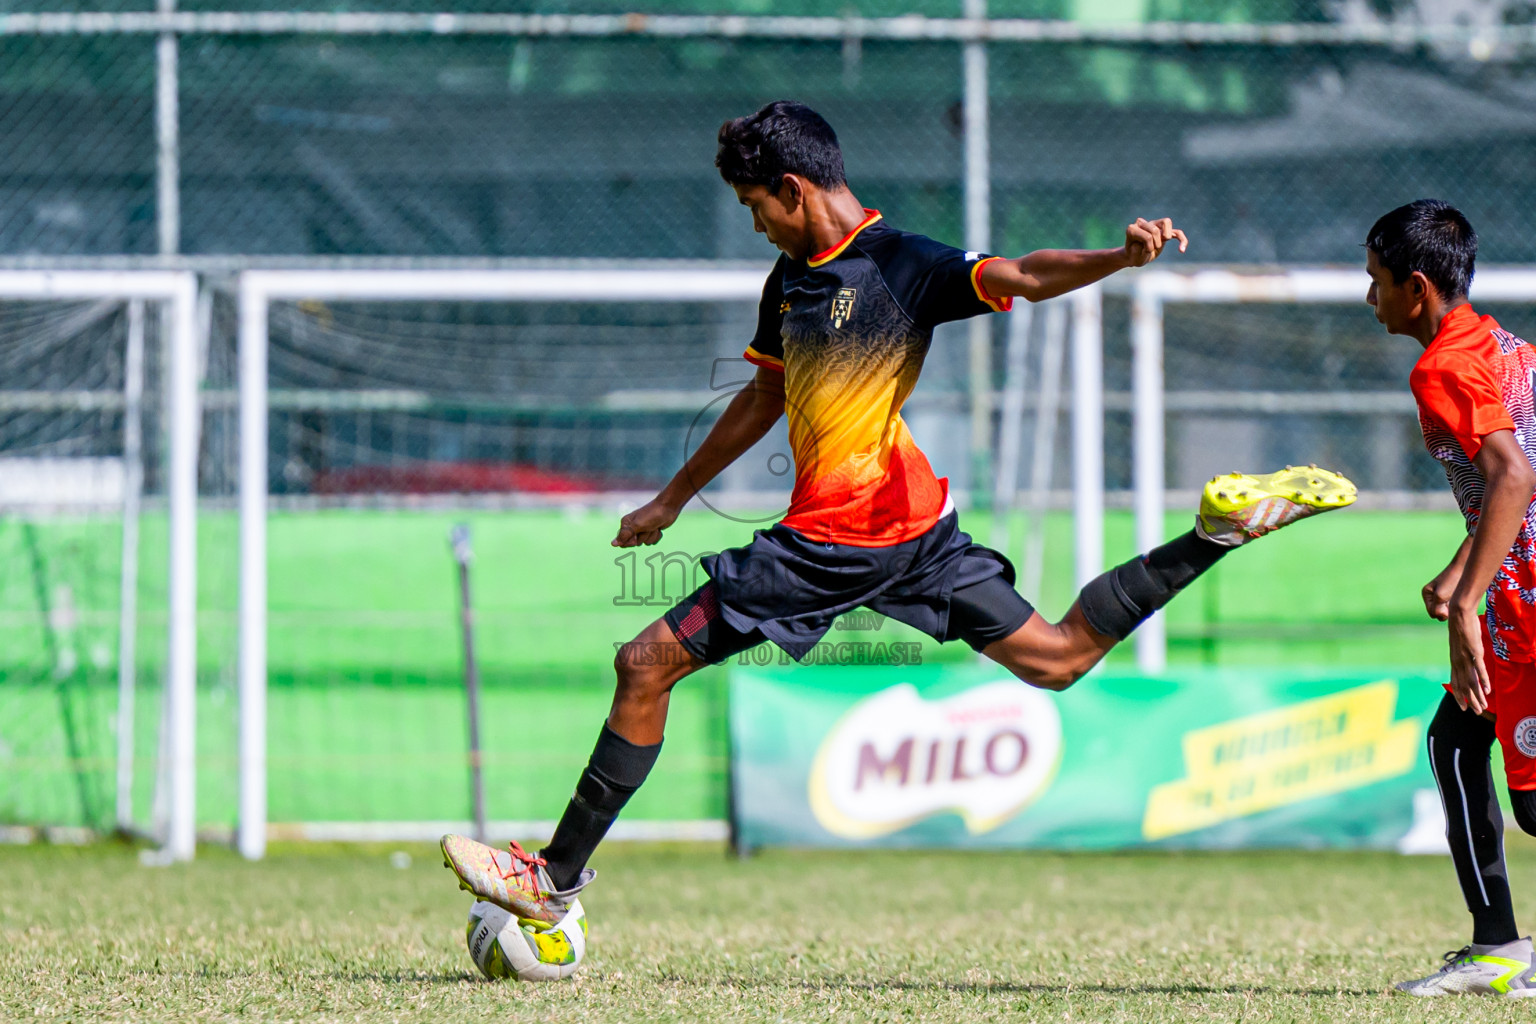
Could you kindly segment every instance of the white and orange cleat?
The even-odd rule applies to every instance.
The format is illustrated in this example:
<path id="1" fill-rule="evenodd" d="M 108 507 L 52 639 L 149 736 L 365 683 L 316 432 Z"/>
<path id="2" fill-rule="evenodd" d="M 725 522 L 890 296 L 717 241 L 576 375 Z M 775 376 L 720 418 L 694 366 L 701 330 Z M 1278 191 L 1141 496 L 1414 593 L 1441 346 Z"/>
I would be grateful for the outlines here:
<path id="1" fill-rule="evenodd" d="M 1255 476 L 1235 472 L 1214 478 L 1205 486 L 1197 519 L 1197 531 L 1204 538 L 1225 546 L 1236 546 L 1312 515 L 1345 507 L 1354 503 L 1358 496 L 1355 484 L 1341 475 L 1312 465 L 1304 467 L 1290 467 L 1273 473 Z"/>
<path id="2" fill-rule="evenodd" d="M 521 922 L 541 927 L 553 926 L 561 921 L 577 895 L 596 875 L 592 868 L 584 868 L 576 885 L 566 890 L 555 889 L 546 870 L 544 858 L 527 852 L 516 842 L 510 842 L 508 850 L 499 850 L 464 836 L 447 834 L 440 841 L 445 863 L 459 878 L 460 888 L 505 909 Z"/>

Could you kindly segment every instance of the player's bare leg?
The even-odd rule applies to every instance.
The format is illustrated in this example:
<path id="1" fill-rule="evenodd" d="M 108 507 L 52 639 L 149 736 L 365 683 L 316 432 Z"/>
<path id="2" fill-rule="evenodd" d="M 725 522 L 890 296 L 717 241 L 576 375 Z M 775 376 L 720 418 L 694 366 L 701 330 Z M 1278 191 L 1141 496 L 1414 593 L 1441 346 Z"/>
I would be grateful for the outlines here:
<path id="1" fill-rule="evenodd" d="M 609 728 L 633 744 L 646 745 L 661 743 L 672 688 L 684 677 L 704 667 L 706 663 L 687 650 L 664 619 L 657 619 L 634 639 L 620 648 L 615 658 L 616 690 L 607 723 Z"/>
<path id="2" fill-rule="evenodd" d="M 1259 476 L 1235 473 L 1213 478 L 1206 486 L 1193 530 L 1090 581 L 1062 621 L 1054 625 L 1035 613 L 1014 633 L 983 648 L 982 653 L 1033 685 L 1055 690 L 1067 688 L 1100 661 L 1107 652 L 1233 548 L 1309 516 L 1349 506 L 1356 500 L 1356 486 L 1341 475 L 1308 465 Z"/>
<path id="3" fill-rule="evenodd" d="M 445 863 L 459 877 L 461 887 L 514 913 L 521 920 L 547 925 L 559 922 L 574 897 L 596 876 L 585 864 L 630 796 L 639 788 L 659 755 L 671 689 L 678 681 L 707 664 L 680 644 L 668 623 L 659 618 L 618 651 L 615 658 L 616 687 L 613 704 L 588 764 L 548 847 L 532 855 L 515 842 L 502 851 L 463 836 L 449 835 L 441 840 Z"/>
<path id="4" fill-rule="evenodd" d="M 1022 679 L 1044 689 L 1063 690 L 1073 684 L 1102 659 L 1119 641 L 1095 631 L 1084 617 L 1078 603 L 1074 603 L 1061 623 L 1052 624 L 1037 612 L 1010 636 L 987 645 L 981 653 Z"/>

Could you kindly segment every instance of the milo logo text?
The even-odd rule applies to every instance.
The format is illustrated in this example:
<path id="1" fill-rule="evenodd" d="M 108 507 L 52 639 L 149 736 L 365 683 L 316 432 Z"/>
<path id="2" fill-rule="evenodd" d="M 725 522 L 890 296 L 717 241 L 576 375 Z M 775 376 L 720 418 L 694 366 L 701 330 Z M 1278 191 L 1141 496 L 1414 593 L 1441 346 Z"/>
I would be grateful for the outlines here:
<path id="1" fill-rule="evenodd" d="M 1061 724 L 1054 702 L 1047 694 L 1019 682 L 1005 681 L 982 685 L 939 700 L 925 700 L 911 684 L 901 684 L 871 696 L 853 707 L 823 740 L 811 773 L 809 799 L 818 821 L 826 830 L 846 838 L 868 838 L 890 833 L 931 815 L 946 812 L 958 814 L 973 835 L 998 827 L 1049 786 L 1061 754 Z"/>

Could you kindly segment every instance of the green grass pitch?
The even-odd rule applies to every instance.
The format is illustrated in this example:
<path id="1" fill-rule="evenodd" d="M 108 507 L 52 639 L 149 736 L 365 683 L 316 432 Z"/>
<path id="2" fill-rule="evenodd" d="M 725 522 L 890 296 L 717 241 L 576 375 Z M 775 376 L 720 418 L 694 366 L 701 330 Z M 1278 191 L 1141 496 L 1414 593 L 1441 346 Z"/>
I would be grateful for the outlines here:
<path id="1" fill-rule="evenodd" d="M 463 945 L 467 904 L 433 847 L 409 847 L 410 867 L 391 866 L 394 847 L 278 846 L 264 862 L 247 865 L 221 849 L 205 849 L 191 866 L 142 868 L 131 848 L 0 847 L 0 1020 L 607 1021 L 1413 1021 L 1502 1020 L 1527 1016 L 1525 1006 L 1469 997 L 1420 1002 L 1388 994 L 1389 982 L 1430 971 L 1442 950 L 1461 943 L 1470 928 L 1448 859 L 1372 853 L 1058 855 L 1045 853 L 769 853 L 738 861 L 709 846 L 613 846 L 600 850 L 588 905 L 592 942 L 587 962 L 572 981 L 539 985 L 479 981 Z M 1510 863 L 1518 894 L 1536 892 L 1536 844 L 1511 836 Z M 1527 923 L 1536 912 L 1528 900 L 1516 908 Z"/>

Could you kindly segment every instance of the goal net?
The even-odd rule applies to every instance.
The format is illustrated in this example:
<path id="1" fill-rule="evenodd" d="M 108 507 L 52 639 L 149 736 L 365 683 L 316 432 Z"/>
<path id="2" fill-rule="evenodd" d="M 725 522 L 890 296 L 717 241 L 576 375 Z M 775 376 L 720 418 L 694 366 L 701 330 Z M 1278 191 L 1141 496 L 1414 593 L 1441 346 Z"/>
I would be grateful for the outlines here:
<path id="1" fill-rule="evenodd" d="M 171 783 L 177 766 L 188 767 L 190 594 L 186 584 L 172 588 L 172 550 L 187 551 L 189 445 L 170 440 L 191 414 L 185 366 L 193 289 L 189 274 L 0 272 L 0 561 L 0 827 L 11 838 L 27 838 L 40 832 L 59 842 L 117 830 L 153 836 L 177 855 L 190 854 L 190 793 Z"/>
<path id="2" fill-rule="evenodd" d="M 697 559 L 772 523 L 784 511 L 792 479 L 784 424 L 705 491 L 693 517 L 656 547 L 624 552 L 609 546 L 620 514 L 647 500 L 675 472 L 756 369 L 740 357 L 752 335 L 767 266 L 707 266 L 650 269 L 247 272 L 238 302 L 244 380 L 266 379 L 258 394 L 265 422 L 244 421 L 259 443 L 244 450 L 246 513 L 264 517 L 264 535 L 246 534 L 246 558 L 266 567 L 265 594 L 248 593 L 243 629 L 264 639 L 263 661 L 247 661 L 246 720 L 265 723 L 243 746 L 243 807 L 269 821 L 273 837 L 432 838 L 448 828 L 466 830 L 471 808 L 463 655 L 451 530 L 468 523 L 488 812 L 493 835 L 525 837 L 552 828 L 611 702 L 614 649 L 703 580 Z M 716 835 L 724 829 L 723 673 L 690 682 L 690 699 L 675 706 L 660 782 L 635 799 L 618 835 Z"/>

